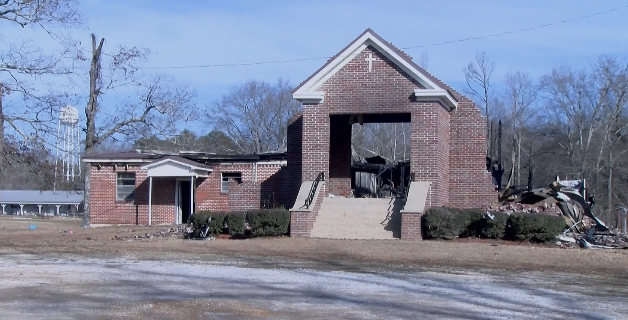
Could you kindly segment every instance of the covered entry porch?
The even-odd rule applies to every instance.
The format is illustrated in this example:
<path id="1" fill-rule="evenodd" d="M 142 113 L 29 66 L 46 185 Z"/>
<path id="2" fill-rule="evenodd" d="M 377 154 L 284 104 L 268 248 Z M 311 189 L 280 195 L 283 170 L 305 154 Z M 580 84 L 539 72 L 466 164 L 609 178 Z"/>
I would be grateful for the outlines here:
<path id="1" fill-rule="evenodd" d="M 211 167 L 191 160 L 176 156 L 172 156 L 142 167 L 142 169 L 146 170 L 149 184 L 148 189 L 148 224 L 152 225 L 153 218 L 154 214 L 165 215 L 170 218 L 164 219 L 171 222 L 177 224 L 185 223 L 190 215 L 194 213 L 195 209 L 195 187 L 197 179 L 203 179 L 207 178 L 212 169 Z M 156 198 L 161 205 L 155 208 L 153 207 L 153 203 Z"/>

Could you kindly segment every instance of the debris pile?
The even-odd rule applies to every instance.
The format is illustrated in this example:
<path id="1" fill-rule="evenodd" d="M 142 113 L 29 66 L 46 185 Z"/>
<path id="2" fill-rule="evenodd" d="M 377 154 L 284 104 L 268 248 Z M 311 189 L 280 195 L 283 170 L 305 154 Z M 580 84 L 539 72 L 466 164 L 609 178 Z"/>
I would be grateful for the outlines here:
<path id="1" fill-rule="evenodd" d="M 579 183 L 575 186 L 568 186 L 562 181 L 556 181 L 543 188 L 528 190 L 518 190 L 510 187 L 500 193 L 499 202 L 493 205 L 493 208 L 506 213 L 521 212 L 533 213 L 556 214 L 562 215 L 568 227 L 558 238 L 557 244 L 561 247 L 578 247 L 589 249 L 628 249 L 628 234 L 618 229 L 614 230 L 609 229 L 604 223 L 593 214 L 592 207 L 595 202 L 593 196 L 587 196 L 584 182 Z"/>
<path id="2" fill-rule="evenodd" d="M 187 226 L 176 226 L 178 227 L 173 227 L 165 229 L 155 232 L 136 235 L 124 236 L 115 235 L 111 240 L 117 240 L 140 239 L 149 239 L 161 237 L 183 237 L 186 230 Z"/>
<path id="3" fill-rule="evenodd" d="M 618 229 L 613 231 L 607 230 L 600 230 L 595 228 L 591 228 L 582 233 L 572 232 L 567 232 L 559 237 L 560 241 L 556 244 L 562 247 L 580 247 L 586 249 L 628 249 L 628 233 L 620 233 Z"/>
<path id="4" fill-rule="evenodd" d="M 556 205 L 552 204 L 543 203 L 538 205 L 533 205 L 520 203 L 510 202 L 505 203 L 501 203 L 493 205 L 490 209 L 491 211 L 495 211 L 507 213 L 507 214 L 518 213 L 548 214 L 555 215 L 561 215 L 560 211 Z"/>

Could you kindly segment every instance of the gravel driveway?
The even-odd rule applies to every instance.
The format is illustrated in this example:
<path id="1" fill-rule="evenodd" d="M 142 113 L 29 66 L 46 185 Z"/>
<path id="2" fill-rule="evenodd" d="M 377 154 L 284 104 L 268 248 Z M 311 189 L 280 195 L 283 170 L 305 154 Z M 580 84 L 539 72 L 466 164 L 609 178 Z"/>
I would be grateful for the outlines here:
<path id="1" fill-rule="evenodd" d="M 347 272 L 298 268 L 281 269 L 244 267 L 235 261 L 214 262 L 184 261 L 176 262 L 137 260 L 133 258 L 104 259 L 60 257 L 20 254 L 0 254 L 0 319 L 278 319 L 577 319 L 628 319 L 628 292 L 627 285 L 597 276 L 572 276 L 567 274 L 532 272 L 515 274 L 454 271 L 441 272 L 434 270 L 414 271 L 406 273 L 370 269 L 363 272 Z"/>

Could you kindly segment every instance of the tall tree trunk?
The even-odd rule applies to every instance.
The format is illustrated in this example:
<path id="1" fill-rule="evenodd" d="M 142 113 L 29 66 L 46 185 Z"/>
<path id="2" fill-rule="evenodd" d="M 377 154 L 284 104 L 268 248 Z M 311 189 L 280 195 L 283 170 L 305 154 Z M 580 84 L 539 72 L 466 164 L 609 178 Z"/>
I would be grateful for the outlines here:
<path id="1" fill-rule="evenodd" d="M 4 173 L 5 145 L 4 134 L 4 124 L 3 101 L 2 102 L 3 95 L 3 85 L 0 81 L 0 187 L 4 187 L 4 177 L 3 179 Z"/>
<path id="2" fill-rule="evenodd" d="M 518 169 L 516 165 L 517 164 L 516 159 L 516 139 L 513 139 L 512 152 L 511 156 L 512 162 L 513 172 L 512 170 L 512 175 L 511 179 L 513 182 L 511 186 L 513 186 L 517 187 L 519 182 L 517 179 L 517 175 Z"/>
<path id="3" fill-rule="evenodd" d="M 521 180 L 521 136 L 521 132 L 517 132 L 519 133 L 516 133 L 517 139 L 517 180 L 520 184 Z"/>
<path id="4" fill-rule="evenodd" d="M 607 190 L 607 212 L 610 213 L 612 209 L 612 193 L 613 195 L 612 188 L 613 169 L 612 148 L 609 148 L 608 157 L 608 169 Z M 610 218 L 610 214 L 606 217 Z"/>
<path id="5" fill-rule="evenodd" d="M 104 43 L 104 37 L 97 46 L 95 35 L 92 33 L 92 57 L 90 71 L 90 88 L 88 104 L 85 109 L 86 119 L 86 134 L 84 152 L 84 157 L 89 157 L 93 155 L 95 146 L 97 144 L 96 127 L 95 123 L 98 106 L 98 98 L 100 94 L 100 89 L 99 85 L 102 47 Z M 91 179 L 90 178 L 91 166 L 86 164 L 83 171 L 85 173 L 84 180 L 84 211 L 82 227 L 86 228 L 90 226 L 90 207 L 89 207 Z"/>

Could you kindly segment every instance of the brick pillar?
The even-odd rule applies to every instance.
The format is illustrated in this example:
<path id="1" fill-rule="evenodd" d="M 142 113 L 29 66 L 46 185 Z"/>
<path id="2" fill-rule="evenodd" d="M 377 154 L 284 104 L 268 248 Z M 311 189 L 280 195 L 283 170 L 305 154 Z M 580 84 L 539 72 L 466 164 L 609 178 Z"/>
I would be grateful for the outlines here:
<path id="1" fill-rule="evenodd" d="M 288 171 L 287 176 L 287 180 L 284 185 L 286 196 L 286 202 L 283 204 L 288 208 L 292 208 L 298 194 L 302 181 L 303 145 L 303 118 L 302 114 L 298 114 L 290 120 L 287 130 L 287 167 Z"/>
<path id="2" fill-rule="evenodd" d="M 437 206 L 448 206 L 449 200 L 449 114 L 440 104 L 436 103 L 425 102 L 417 104 L 411 115 L 411 170 L 415 175 L 415 180 L 420 181 L 430 181 L 432 185 L 426 201 L 426 208 Z"/>
<path id="3" fill-rule="evenodd" d="M 319 112 L 318 105 L 303 105 L 303 133 L 302 156 L 302 178 L 304 181 L 311 180 L 315 180 L 316 176 L 323 170 L 328 177 L 329 157 L 330 118 L 328 114 Z"/>
<path id="4" fill-rule="evenodd" d="M 351 127 L 348 116 L 335 115 L 330 117 L 330 135 L 329 158 L 329 174 L 327 184 L 329 189 L 329 193 L 342 196 L 349 196 L 351 192 L 351 164 L 352 160 L 351 143 Z"/>
<path id="5" fill-rule="evenodd" d="M 422 240 L 422 214 L 414 212 L 402 212 L 401 223 L 401 240 Z"/>

